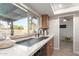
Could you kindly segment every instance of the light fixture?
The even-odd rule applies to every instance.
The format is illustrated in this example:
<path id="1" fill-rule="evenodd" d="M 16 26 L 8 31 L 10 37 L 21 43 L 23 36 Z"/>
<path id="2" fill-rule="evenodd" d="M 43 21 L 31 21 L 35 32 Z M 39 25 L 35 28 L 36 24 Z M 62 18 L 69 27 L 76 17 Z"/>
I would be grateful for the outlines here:
<path id="1" fill-rule="evenodd" d="M 64 6 L 61 4 L 59 4 L 58 7 L 61 8 Z"/>
<path id="2" fill-rule="evenodd" d="M 68 20 L 64 19 L 63 22 L 64 20 L 64 22 Z"/>

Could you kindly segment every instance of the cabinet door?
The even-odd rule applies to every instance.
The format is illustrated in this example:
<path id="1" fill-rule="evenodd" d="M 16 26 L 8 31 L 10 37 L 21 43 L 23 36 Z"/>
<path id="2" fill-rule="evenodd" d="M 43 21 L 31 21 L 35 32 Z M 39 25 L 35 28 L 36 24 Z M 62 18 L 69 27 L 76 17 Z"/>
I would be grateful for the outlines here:
<path id="1" fill-rule="evenodd" d="M 48 40 L 47 47 L 47 55 L 50 56 L 53 54 L 53 42 L 52 38 L 49 42 Z"/>
<path id="2" fill-rule="evenodd" d="M 50 40 L 49 40 L 47 44 L 46 43 L 42 49 L 42 52 L 43 56 L 49 56 L 53 55 L 53 51 L 54 47 L 53 38 Z"/>
<path id="3" fill-rule="evenodd" d="M 42 15 L 42 28 L 48 28 L 48 16 L 46 15 Z"/>

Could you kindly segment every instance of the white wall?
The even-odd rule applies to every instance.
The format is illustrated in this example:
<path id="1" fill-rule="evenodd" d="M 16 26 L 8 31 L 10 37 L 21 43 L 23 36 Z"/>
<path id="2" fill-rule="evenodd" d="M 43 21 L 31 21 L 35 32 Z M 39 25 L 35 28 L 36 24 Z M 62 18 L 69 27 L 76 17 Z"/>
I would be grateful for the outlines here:
<path id="1" fill-rule="evenodd" d="M 59 49 L 60 46 L 59 41 L 60 43 L 59 38 L 59 19 L 57 18 L 51 18 L 49 21 L 49 33 L 50 35 L 55 34 L 54 39 L 54 47 L 55 49 Z M 73 49 L 74 53 L 78 53 L 79 55 L 79 14 L 76 14 L 73 18 Z"/>
<path id="2" fill-rule="evenodd" d="M 54 47 L 55 49 L 59 49 L 59 22 L 58 17 L 54 18 L 51 18 L 49 21 L 49 33 L 50 35 L 55 34 L 54 39 Z"/>
<path id="3" fill-rule="evenodd" d="M 79 54 L 79 14 L 76 14 L 74 17 L 73 23 L 74 23 L 73 27 L 74 25 L 74 34 L 73 32 L 74 36 L 73 39 L 74 37 L 74 43 L 73 41 L 74 45 L 74 51 L 73 49 L 74 52 Z"/>
<path id="4" fill-rule="evenodd" d="M 72 41 L 73 39 L 73 20 L 72 19 L 69 21 L 67 21 L 63 22 L 63 20 L 65 20 L 60 18 L 60 25 L 66 24 L 66 28 L 60 28 L 60 40 L 64 40 L 66 36 L 67 37 L 70 37 Z"/>

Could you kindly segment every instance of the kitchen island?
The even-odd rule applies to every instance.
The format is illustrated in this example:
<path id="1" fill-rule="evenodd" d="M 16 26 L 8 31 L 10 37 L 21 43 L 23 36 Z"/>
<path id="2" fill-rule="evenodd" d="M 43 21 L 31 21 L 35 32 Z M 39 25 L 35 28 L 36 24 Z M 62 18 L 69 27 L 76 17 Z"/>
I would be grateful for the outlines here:
<path id="1" fill-rule="evenodd" d="M 49 51 L 52 52 L 50 51 L 50 47 L 53 47 L 51 44 L 49 44 L 50 42 L 48 41 L 53 40 L 54 35 L 51 35 L 48 38 L 44 39 L 32 45 L 32 46 L 26 46 L 26 45 L 16 44 L 13 47 L 7 48 L 6 49 L 0 49 L 0 54 L 1 56 L 31 56 L 34 55 L 38 50 L 40 50 L 42 47 L 44 47 L 45 44 L 47 46 L 49 44 L 49 47 L 48 47 Z M 18 42 L 18 40 L 15 41 Z M 51 55 L 49 54 L 49 55 Z M 21 39 L 20 40 L 21 40 Z M 49 43 L 48 42 L 49 42 Z M 47 43 L 48 43 L 48 44 Z M 47 48 L 47 47 L 46 48 Z M 44 48 L 45 49 L 45 48 Z M 45 52 L 46 52 L 46 51 Z"/>

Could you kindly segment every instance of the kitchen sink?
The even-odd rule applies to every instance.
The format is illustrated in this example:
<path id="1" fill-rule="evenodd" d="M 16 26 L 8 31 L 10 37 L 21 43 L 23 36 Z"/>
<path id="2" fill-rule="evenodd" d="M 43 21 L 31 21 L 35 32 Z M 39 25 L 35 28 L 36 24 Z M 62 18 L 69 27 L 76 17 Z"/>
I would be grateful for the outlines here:
<path id="1" fill-rule="evenodd" d="M 41 40 L 39 39 L 44 40 L 42 39 L 47 39 L 49 37 L 40 37 L 37 39 Z"/>
<path id="2" fill-rule="evenodd" d="M 24 45 L 29 47 L 43 40 L 49 38 L 47 37 L 40 37 L 38 38 L 32 38 L 25 40 L 18 42 L 16 42 L 17 44 Z"/>

